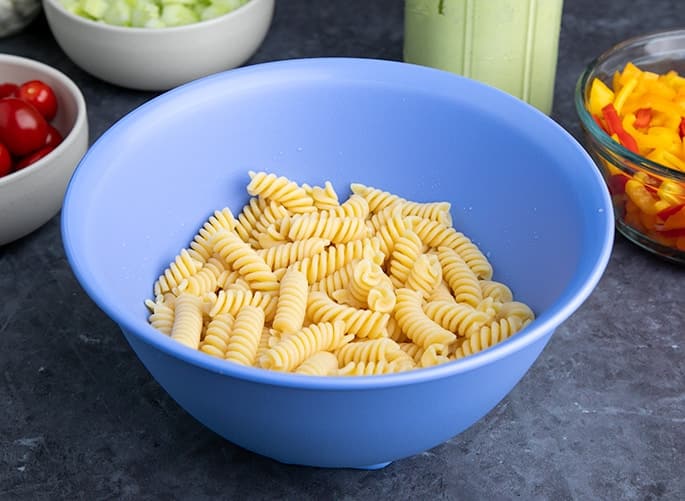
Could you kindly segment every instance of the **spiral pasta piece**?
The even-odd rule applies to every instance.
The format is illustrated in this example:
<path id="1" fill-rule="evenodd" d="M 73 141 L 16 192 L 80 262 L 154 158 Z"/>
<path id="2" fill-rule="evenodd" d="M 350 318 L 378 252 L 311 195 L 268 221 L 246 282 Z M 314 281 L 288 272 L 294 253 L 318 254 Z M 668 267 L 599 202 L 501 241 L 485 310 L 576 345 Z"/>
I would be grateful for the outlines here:
<path id="1" fill-rule="evenodd" d="M 385 275 L 381 267 L 368 258 L 364 258 L 359 261 L 353 270 L 351 280 L 348 285 L 347 289 L 353 299 L 363 307 L 368 307 L 367 303 L 369 292 L 381 282 L 381 280 Z"/>
<path id="2" fill-rule="evenodd" d="M 170 292 L 179 285 L 181 281 L 197 273 L 202 264 L 200 261 L 194 260 L 186 249 L 182 249 L 179 254 L 164 272 L 158 278 L 153 287 L 154 296 L 158 296 L 167 292 Z"/>
<path id="3" fill-rule="evenodd" d="M 420 367 L 424 368 L 442 364 L 448 362 L 449 358 L 448 354 L 449 350 L 447 346 L 442 344 L 432 344 L 423 350 L 423 352 L 420 357 L 419 364 Z"/>
<path id="4" fill-rule="evenodd" d="M 216 290 L 219 278 L 225 270 L 223 262 L 215 257 L 210 257 L 204 264 L 196 274 L 189 277 L 181 282 L 177 288 L 177 293 L 185 292 L 199 296 L 203 296 L 208 293 Z"/>
<path id="5" fill-rule="evenodd" d="M 497 301 L 504 303 L 512 301 L 513 297 L 512 291 L 504 284 L 500 282 L 489 280 L 479 280 L 479 286 L 480 286 L 483 298 L 490 297 Z"/>
<path id="6" fill-rule="evenodd" d="M 402 329 L 413 342 L 425 348 L 433 344 L 451 345 L 456 339 L 456 335 L 440 326 L 428 317 L 422 310 L 422 300 L 419 292 L 405 288 L 397 289 L 397 301 L 394 312 L 394 316 Z"/>
<path id="7" fill-rule="evenodd" d="M 389 273 L 394 285 L 398 288 L 404 286 L 410 271 L 418 257 L 423 254 L 423 243 L 419 237 L 413 230 L 407 229 L 395 243 L 388 265 Z"/>
<path id="8" fill-rule="evenodd" d="M 282 176 L 278 176 L 272 173 L 248 171 L 251 180 L 247 187 L 248 193 L 253 196 L 261 196 L 264 198 L 273 200 L 281 204 L 290 211 L 294 213 L 303 213 L 315 211 L 316 209 L 313 204 L 313 199 L 296 183 Z"/>
<path id="9" fill-rule="evenodd" d="M 395 244 L 402 236 L 406 232 L 407 228 L 404 216 L 400 213 L 402 212 L 394 211 L 392 216 L 383 224 L 377 230 L 376 234 L 380 239 L 380 251 L 386 256 L 390 256 L 394 250 Z"/>
<path id="10" fill-rule="evenodd" d="M 456 302 L 453 295 L 451 290 L 448 286 L 443 279 L 433 291 L 428 294 L 425 298 L 426 302 L 439 301 L 445 301 Z"/>
<path id="11" fill-rule="evenodd" d="M 499 318 L 512 317 L 517 317 L 524 325 L 534 319 L 534 313 L 528 305 L 524 303 L 516 301 L 510 301 L 502 304 L 496 314 Z"/>
<path id="12" fill-rule="evenodd" d="M 466 304 L 457 303 L 451 300 L 439 300 L 428 302 L 424 307 L 424 311 L 429 318 L 446 329 L 461 336 L 465 336 L 467 332 L 480 327 L 486 323 L 489 319 L 489 315 Z"/>
<path id="13" fill-rule="evenodd" d="M 321 280 L 330 275 L 355 259 L 370 258 L 376 262 L 382 259 L 382 255 L 379 250 L 380 242 L 375 238 L 365 238 L 343 244 L 331 245 L 322 252 L 309 257 L 295 263 L 291 266 L 299 271 L 303 272 L 307 277 L 308 282 L 312 284 Z"/>
<path id="14" fill-rule="evenodd" d="M 443 247 L 449 247 L 458 253 L 479 279 L 491 280 L 493 271 L 491 266 L 487 259 L 473 242 L 468 237 L 449 226 L 424 218 L 414 218 L 412 221 L 412 228 L 426 245 L 436 248 Z"/>
<path id="15" fill-rule="evenodd" d="M 409 339 L 401 328 L 395 317 L 392 314 L 388 320 L 386 328 L 389 338 L 392 339 L 398 343 L 405 343 L 410 341 Z"/>
<path id="16" fill-rule="evenodd" d="M 368 203 L 364 197 L 353 193 L 348 199 L 337 207 L 329 209 L 328 212 L 330 216 L 343 217 L 351 217 L 365 219 L 369 216 L 370 211 Z"/>
<path id="17" fill-rule="evenodd" d="M 405 216 L 416 216 L 427 219 L 432 220 L 447 226 L 452 226 L 452 219 L 450 211 L 452 205 L 448 202 L 431 202 L 425 203 L 409 201 L 401 202 L 401 213 Z"/>
<path id="18" fill-rule="evenodd" d="M 362 196 L 367 200 L 370 210 L 370 212 L 375 213 L 379 212 L 386 208 L 401 202 L 405 201 L 403 198 L 388 192 L 358 183 L 352 183 L 350 187 L 353 193 Z"/>
<path id="19" fill-rule="evenodd" d="M 496 320 L 486 325 L 474 328 L 472 332 L 467 333 L 467 336 L 457 348 L 454 354 L 454 359 L 459 359 L 479 352 L 493 346 L 498 343 L 508 338 L 520 330 L 524 325 L 518 317 L 508 317 Z"/>
<path id="20" fill-rule="evenodd" d="M 171 334 L 175 314 L 174 309 L 169 303 L 164 301 L 162 296 L 159 296 L 156 301 L 147 300 L 146 304 L 151 311 L 151 313 L 148 318 L 150 324 L 154 328 L 167 335 Z"/>
<path id="21" fill-rule="evenodd" d="M 342 290 L 346 290 L 352 278 L 352 274 L 355 267 L 359 263 L 360 259 L 356 259 L 348 263 L 344 266 L 321 280 L 313 284 L 310 288 L 311 291 L 320 291 L 325 293 L 330 296 L 337 291 Z"/>
<path id="22" fill-rule="evenodd" d="M 259 291 L 276 293 L 279 287 L 278 280 L 271 269 L 250 245 L 242 241 L 235 232 L 230 232 L 223 230 L 216 234 L 213 241 L 214 251 L 219 254 L 226 264 L 237 270 L 254 290 Z"/>
<path id="23" fill-rule="evenodd" d="M 326 351 L 320 351 L 315 353 L 306 359 L 295 369 L 295 373 L 316 376 L 332 376 L 337 374 L 339 366 L 337 358 L 333 353 Z"/>
<path id="24" fill-rule="evenodd" d="M 472 270 L 457 252 L 448 247 L 440 247 L 438 250 L 438 258 L 442 267 L 444 277 L 451 289 L 458 303 L 465 303 L 475 307 L 483 300 L 482 293 L 478 279 Z"/>
<path id="25" fill-rule="evenodd" d="M 203 316 L 201 302 L 200 298 L 191 294 L 180 294 L 176 300 L 175 305 L 175 316 L 170 336 L 181 344 L 196 350 L 199 346 L 203 325 Z"/>
<path id="26" fill-rule="evenodd" d="M 228 340 L 232 330 L 235 319 L 230 313 L 223 313 L 212 318 L 208 324 L 203 338 L 199 346 L 199 350 L 209 355 L 223 359 L 225 356 L 228 345 Z"/>
<path id="27" fill-rule="evenodd" d="M 252 197 L 238 216 L 236 222 L 234 230 L 244 242 L 249 242 L 254 239 L 253 234 L 265 231 L 268 226 L 290 214 L 284 206 L 273 201 L 268 201 L 261 197 Z"/>
<path id="28" fill-rule="evenodd" d="M 393 312 L 396 302 L 395 290 L 391 281 L 390 278 L 383 274 L 378 284 L 372 287 L 369 291 L 366 302 L 369 309 L 376 312 L 387 313 Z"/>
<path id="29" fill-rule="evenodd" d="M 297 332 L 289 334 L 273 347 L 266 351 L 260 359 L 260 363 L 263 368 L 279 371 L 291 371 L 315 353 L 319 351 L 334 351 L 350 340 L 352 336 L 345 336 L 345 324 L 341 321 L 316 323 L 304 328 Z"/>
<path id="30" fill-rule="evenodd" d="M 305 275 L 297 270 L 291 269 L 287 271 L 280 284 L 280 291 L 275 316 L 272 324 L 273 328 L 279 331 L 287 333 L 296 332 L 302 328 L 306 310 L 308 293 L 308 283 Z"/>
<path id="31" fill-rule="evenodd" d="M 237 314 L 229 340 L 224 359 L 246 366 L 252 366 L 255 360 L 264 324 L 264 311 L 260 308 L 248 305 L 241 308 Z"/>
<path id="32" fill-rule="evenodd" d="M 364 220 L 360 218 L 329 216 L 327 212 L 316 212 L 309 214 L 301 214 L 286 218 L 282 221 L 289 221 L 287 232 L 288 240 L 295 241 L 315 237 L 324 238 L 329 240 L 335 244 L 345 243 L 367 237 L 369 232 Z M 281 234 L 285 231 L 281 228 Z"/>
<path id="33" fill-rule="evenodd" d="M 389 314 L 384 314 L 365 309 L 359 309 L 337 303 L 324 293 L 320 292 L 310 292 L 307 305 L 307 316 L 315 323 L 326 322 L 343 321 L 346 332 L 356 335 L 359 338 L 366 338 L 373 339 L 387 336 L 386 326 L 389 318 Z"/>
<path id="34" fill-rule="evenodd" d="M 269 248 L 257 250 L 257 254 L 261 257 L 272 270 L 287 267 L 296 262 L 312 256 L 321 252 L 331 243 L 330 240 L 316 237 L 306 239 L 293 242 L 289 242 L 273 246 Z"/>
<path id="35" fill-rule="evenodd" d="M 437 256 L 430 254 L 422 254 L 416 260 L 408 275 L 405 286 L 421 293 L 423 298 L 429 295 L 439 287 L 443 279 L 443 270 Z"/>
<path id="36" fill-rule="evenodd" d="M 331 182 L 326 180 L 324 187 L 316 186 L 310 186 L 304 183 L 302 187 L 308 195 L 312 198 L 315 208 L 320 211 L 331 210 L 335 209 L 340 206 L 338 196 Z"/>
<path id="37" fill-rule="evenodd" d="M 264 232 L 254 233 L 255 243 L 253 241 L 252 245 L 260 250 L 267 249 L 283 245 L 289 242 L 287 235 L 287 231 L 285 231 L 280 228 L 280 224 L 288 221 L 288 225 L 291 218 L 287 217 L 267 227 Z"/>
<path id="38" fill-rule="evenodd" d="M 350 342 L 339 349 L 336 353 L 339 365 L 344 366 L 351 362 L 365 362 L 392 361 L 405 355 L 398 343 L 388 338 L 380 338 L 378 339 Z"/>
<path id="39" fill-rule="evenodd" d="M 188 251 L 192 258 L 203 263 L 211 257 L 212 251 L 211 239 L 214 234 L 221 229 L 225 229 L 232 232 L 236 223 L 232 213 L 228 207 L 224 207 L 223 209 L 215 211 L 203 225 L 195 236 L 193 240 L 190 244 Z"/>
<path id="40" fill-rule="evenodd" d="M 218 294 L 212 300 L 208 313 L 211 318 L 223 313 L 229 313 L 235 317 L 239 310 L 245 306 L 248 305 L 260 308 L 265 312 L 266 321 L 272 321 L 275 315 L 277 304 L 277 297 L 272 295 L 263 293 L 259 291 L 254 292 L 239 288 L 231 290 L 220 290 Z"/>

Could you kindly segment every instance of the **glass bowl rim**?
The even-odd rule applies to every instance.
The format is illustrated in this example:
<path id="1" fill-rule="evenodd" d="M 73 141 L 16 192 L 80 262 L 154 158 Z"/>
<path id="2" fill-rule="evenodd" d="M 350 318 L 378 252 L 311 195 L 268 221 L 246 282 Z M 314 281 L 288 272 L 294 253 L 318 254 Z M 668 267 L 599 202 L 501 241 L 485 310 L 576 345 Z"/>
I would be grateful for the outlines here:
<path id="1" fill-rule="evenodd" d="M 652 174 L 685 182 L 685 172 L 654 162 L 643 156 L 633 152 L 611 138 L 596 122 L 587 109 L 585 103 L 585 96 L 591 82 L 590 77 L 601 64 L 612 56 L 630 47 L 646 41 L 679 36 L 685 37 L 685 29 L 666 30 L 633 37 L 614 45 L 595 58 L 587 65 L 577 80 L 574 93 L 574 104 L 582 126 L 594 140 L 611 153 L 639 167 Z"/>

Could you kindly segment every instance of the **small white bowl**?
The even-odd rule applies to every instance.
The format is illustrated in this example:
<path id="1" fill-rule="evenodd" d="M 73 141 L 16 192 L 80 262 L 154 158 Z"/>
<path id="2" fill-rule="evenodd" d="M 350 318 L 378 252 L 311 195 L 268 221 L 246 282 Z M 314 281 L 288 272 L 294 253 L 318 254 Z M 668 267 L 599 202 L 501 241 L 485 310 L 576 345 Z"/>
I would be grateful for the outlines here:
<path id="1" fill-rule="evenodd" d="M 88 126 L 85 100 L 80 90 L 72 80 L 58 70 L 37 61 L 12 55 L 0 54 L 0 73 L 3 81 L 18 83 L 38 78 L 53 88 L 58 100 L 58 113 L 51 123 L 60 131 L 64 138 L 55 150 L 36 162 L 20 170 L 0 178 L 0 246 L 22 237 L 37 229 L 58 213 L 61 207 L 67 184 L 76 166 L 88 148 Z"/>
<path id="2" fill-rule="evenodd" d="M 274 0 L 253 0 L 233 11 L 217 18 L 177 27 L 159 28 L 141 28 L 114 26 L 80 17 L 66 10 L 58 0 L 43 0 L 44 9 L 51 30 L 61 48 L 80 67 L 98 78 L 120 86 L 141 90 L 162 91 L 210 74 L 230 69 L 243 64 L 260 46 L 270 26 L 274 8 Z"/>

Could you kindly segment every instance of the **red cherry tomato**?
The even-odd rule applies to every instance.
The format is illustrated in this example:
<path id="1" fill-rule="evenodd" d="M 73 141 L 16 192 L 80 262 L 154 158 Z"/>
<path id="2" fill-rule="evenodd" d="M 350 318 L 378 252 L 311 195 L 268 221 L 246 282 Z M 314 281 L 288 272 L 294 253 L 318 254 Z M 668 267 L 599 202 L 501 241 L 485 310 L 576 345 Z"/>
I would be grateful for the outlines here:
<path id="1" fill-rule="evenodd" d="M 19 86 L 14 83 L 6 82 L 0 84 L 0 98 L 7 97 L 16 97 L 19 89 Z"/>
<path id="2" fill-rule="evenodd" d="M 20 99 L 8 97 L 0 99 L 0 142 L 4 143 L 11 153 L 16 156 L 23 156 L 44 146 L 48 132 L 48 124 L 42 115 L 31 105 Z"/>
<path id="3" fill-rule="evenodd" d="M 0 143 L 0 177 L 4 176 L 12 172 L 13 167 L 12 162 L 12 158 L 10 152 L 4 144 Z"/>
<path id="4" fill-rule="evenodd" d="M 48 123 L 48 131 L 45 142 L 44 146 L 52 146 L 53 148 L 59 145 L 63 139 L 63 137 L 59 131 L 55 127 Z"/>
<path id="5" fill-rule="evenodd" d="M 33 105 L 41 114 L 48 121 L 52 120 L 56 114 L 57 110 L 57 99 L 51 87 L 39 80 L 33 80 L 23 83 L 18 90 L 17 97 Z"/>
<path id="6" fill-rule="evenodd" d="M 53 146 L 46 146 L 34 152 L 19 159 L 19 161 L 15 165 L 15 171 L 22 169 L 34 163 L 47 155 L 52 152 L 56 148 Z"/>

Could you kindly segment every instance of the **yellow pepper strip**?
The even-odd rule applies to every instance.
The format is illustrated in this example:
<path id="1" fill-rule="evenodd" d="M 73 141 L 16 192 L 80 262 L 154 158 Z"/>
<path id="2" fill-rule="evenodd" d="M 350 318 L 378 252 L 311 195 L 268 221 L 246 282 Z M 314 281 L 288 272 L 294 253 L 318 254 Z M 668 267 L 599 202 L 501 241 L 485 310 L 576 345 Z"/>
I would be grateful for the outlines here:
<path id="1" fill-rule="evenodd" d="M 594 116 L 601 116 L 603 107 L 613 102 L 615 94 L 609 87 L 600 80 L 595 78 L 592 82 L 590 90 L 589 103 L 589 111 Z"/>
<path id="2" fill-rule="evenodd" d="M 653 215 L 659 212 L 655 206 L 655 200 L 642 183 L 634 179 L 630 179 L 626 184 L 625 189 L 627 195 L 639 208 L 644 213 Z"/>
<path id="3" fill-rule="evenodd" d="M 634 91 L 636 87 L 638 82 L 637 78 L 630 79 L 616 95 L 614 102 L 614 107 L 619 115 L 620 115 L 622 108 L 630 94 Z"/>

